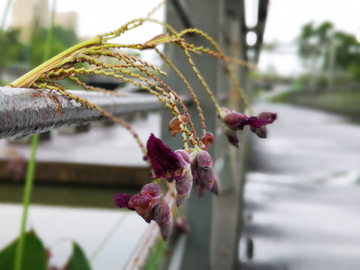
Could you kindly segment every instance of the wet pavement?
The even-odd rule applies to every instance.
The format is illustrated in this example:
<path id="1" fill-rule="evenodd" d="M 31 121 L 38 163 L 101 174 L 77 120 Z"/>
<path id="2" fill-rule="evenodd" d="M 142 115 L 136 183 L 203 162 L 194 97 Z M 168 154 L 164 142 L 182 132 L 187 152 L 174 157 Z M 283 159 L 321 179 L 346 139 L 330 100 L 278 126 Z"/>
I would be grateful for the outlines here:
<path id="1" fill-rule="evenodd" d="M 263 140 L 253 137 L 252 144 L 251 169 L 247 176 L 245 188 L 245 223 L 242 236 L 240 257 L 242 262 L 241 269 L 277 270 L 281 269 L 304 270 L 360 269 L 360 184 L 360 125 L 349 122 L 346 118 L 320 111 L 287 105 L 271 104 L 261 104 L 256 107 L 256 111 L 272 111 L 278 113 L 278 120 L 272 125 L 268 126 L 269 139 Z"/>

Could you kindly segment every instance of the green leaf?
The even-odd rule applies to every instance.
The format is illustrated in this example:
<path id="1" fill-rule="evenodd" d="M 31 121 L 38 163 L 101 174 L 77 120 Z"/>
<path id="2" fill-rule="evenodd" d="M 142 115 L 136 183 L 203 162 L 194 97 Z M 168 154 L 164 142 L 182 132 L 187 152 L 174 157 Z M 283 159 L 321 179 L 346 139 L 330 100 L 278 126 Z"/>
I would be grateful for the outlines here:
<path id="1" fill-rule="evenodd" d="M 35 234 L 33 231 L 30 231 L 25 234 L 24 252 L 22 264 L 22 270 L 46 270 L 46 252 L 43 244 L 39 238 Z M 2 250 L 0 252 L 0 270 L 13 270 L 14 266 L 16 250 L 18 239 L 17 239 Z"/>
<path id="2" fill-rule="evenodd" d="M 69 270 L 91 270 L 91 268 L 87 259 L 83 251 L 79 245 L 77 243 L 73 242 L 73 252 L 66 269 Z"/>

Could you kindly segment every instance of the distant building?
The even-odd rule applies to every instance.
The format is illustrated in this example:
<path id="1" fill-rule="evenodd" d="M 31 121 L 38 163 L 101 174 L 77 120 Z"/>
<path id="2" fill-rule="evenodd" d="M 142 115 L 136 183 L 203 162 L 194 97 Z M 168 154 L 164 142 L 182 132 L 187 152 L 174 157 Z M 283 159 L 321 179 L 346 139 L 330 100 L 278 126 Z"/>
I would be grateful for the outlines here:
<path id="1" fill-rule="evenodd" d="M 13 5 L 12 12 L 12 18 L 11 27 L 16 28 L 21 28 L 22 30 L 20 34 L 20 41 L 24 43 L 29 43 L 33 28 L 36 21 L 38 22 L 40 26 L 47 27 L 50 25 L 50 18 L 49 5 L 48 0 L 16 0 Z"/>
<path id="2" fill-rule="evenodd" d="M 46 28 L 50 26 L 51 21 L 51 17 L 50 13 L 48 0 L 16 0 L 13 5 L 12 12 L 12 18 L 11 27 L 21 29 L 20 38 L 21 43 L 29 43 L 33 30 L 35 22 L 36 22 L 41 26 Z M 75 12 L 59 12 L 55 14 L 54 20 L 54 24 L 62 27 L 68 29 L 72 29 L 76 32 L 77 28 L 78 18 L 78 14 Z"/>
<path id="3" fill-rule="evenodd" d="M 75 31 L 76 32 L 77 31 L 78 19 L 78 14 L 75 12 L 58 12 L 55 14 L 54 23 L 55 25 L 60 26 L 66 29 L 71 29 Z"/>

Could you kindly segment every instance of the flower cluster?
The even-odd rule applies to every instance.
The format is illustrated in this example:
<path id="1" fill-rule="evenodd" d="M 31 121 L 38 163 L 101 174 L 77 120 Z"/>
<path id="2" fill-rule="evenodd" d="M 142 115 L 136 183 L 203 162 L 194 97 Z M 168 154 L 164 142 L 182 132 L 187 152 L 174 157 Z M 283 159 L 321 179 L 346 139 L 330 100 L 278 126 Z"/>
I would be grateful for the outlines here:
<path id="1" fill-rule="evenodd" d="M 209 144 L 214 142 L 214 135 L 210 132 L 204 132 L 197 145 L 190 149 L 185 150 L 181 149 L 174 151 L 151 133 L 146 146 L 147 150 L 147 155 L 145 159 L 148 159 L 153 169 L 153 173 L 156 179 L 164 179 L 170 183 L 175 181 L 176 197 L 176 203 L 177 207 L 181 206 L 189 196 L 194 185 L 200 198 L 207 190 L 218 195 L 220 186 L 217 174 L 213 169 L 211 156 L 207 151 Z M 144 186 L 139 194 L 132 196 L 125 194 L 117 194 L 115 198 L 116 205 L 121 208 L 127 208 L 138 213 L 147 222 L 153 220 L 158 223 L 162 235 L 165 241 L 171 232 L 172 216 L 169 206 L 163 197 L 160 186 L 153 183 Z M 250 117 L 229 109 L 222 108 L 219 114 L 219 118 L 223 121 L 226 136 L 231 144 L 238 146 L 239 140 L 236 131 L 241 130 L 246 126 L 250 126 L 250 130 L 261 138 L 267 138 L 267 132 L 266 125 L 271 124 L 278 118 L 276 113 L 265 112 L 261 113 L 256 117 Z M 169 125 L 169 130 L 173 132 L 173 138 L 180 130 L 180 119 L 185 125 L 188 119 L 184 116 L 179 116 L 181 117 L 172 119 Z"/>
<path id="2" fill-rule="evenodd" d="M 174 151 L 161 141 L 152 134 L 151 135 L 147 143 L 148 156 L 157 178 L 164 178 L 169 182 L 175 181 L 175 185 L 177 193 L 177 206 L 181 206 L 190 194 L 193 185 L 195 185 L 199 192 L 200 197 L 206 190 L 208 190 L 218 194 L 218 180 L 212 168 L 212 162 L 211 157 L 206 150 L 203 150 L 199 148 L 192 148 L 187 152 L 181 149 Z"/>
<path id="3" fill-rule="evenodd" d="M 237 134 L 237 130 L 242 130 L 246 125 L 250 126 L 250 130 L 255 133 L 258 137 L 262 138 L 266 138 L 267 134 L 266 125 L 273 123 L 277 118 L 277 113 L 264 112 L 259 114 L 258 117 L 249 117 L 243 114 L 239 113 L 235 111 L 224 108 L 222 108 L 220 112 L 219 117 L 222 121 L 224 125 L 224 129 L 229 142 L 234 145 L 238 147 L 239 140 Z"/>
<path id="4" fill-rule="evenodd" d="M 160 228 L 160 231 L 165 241 L 169 235 L 171 231 L 172 223 L 172 217 L 171 212 L 169 206 L 163 197 L 161 190 L 159 185 L 151 183 L 144 186 L 139 194 L 132 196 L 125 194 L 120 194 L 120 193 L 115 196 L 115 201 L 116 205 L 120 208 L 128 208 L 129 210 L 136 211 L 145 221 L 149 223 L 153 220 L 157 222 Z"/>
<path id="5" fill-rule="evenodd" d="M 176 206 L 181 206 L 189 196 L 193 185 L 197 188 L 200 197 L 208 190 L 218 195 L 219 189 L 218 178 L 212 168 L 212 162 L 211 157 L 206 150 L 195 148 L 190 149 L 189 153 L 181 149 L 174 151 L 167 146 L 162 141 L 151 134 L 147 143 L 147 155 L 153 168 L 154 173 L 157 179 L 162 178 L 169 182 L 175 180 L 176 196 Z M 118 207 L 135 211 L 147 222 L 153 220 L 157 222 L 160 227 L 161 234 L 165 240 L 169 236 L 171 229 L 171 212 L 169 207 L 163 196 L 159 185 L 152 183 L 144 186 L 139 194 L 133 196 L 118 193 L 115 197 L 115 202 Z M 212 138 L 207 141 L 212 141 Z"/>

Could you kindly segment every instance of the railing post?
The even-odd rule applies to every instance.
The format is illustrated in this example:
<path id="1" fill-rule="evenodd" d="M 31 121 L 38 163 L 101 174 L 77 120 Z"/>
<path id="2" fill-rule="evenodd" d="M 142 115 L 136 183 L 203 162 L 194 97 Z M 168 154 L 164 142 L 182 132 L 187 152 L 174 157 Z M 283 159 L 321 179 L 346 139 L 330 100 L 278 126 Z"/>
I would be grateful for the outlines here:
<path id="1" fill-rule="evenodd" d="M 241 197 L 240 193 L 241 187 L 241 156 L 243 143 L 238 150 L 229 144 L 224 136 L 221 124 L 217 117 L 215 108 L 191 69 L 184 54 L 179 48 L 170 45 L 166 47 L 165 54 L 188 80 L 198 97 L 206 118 L 207 131 L 211 131 L 215 136 L 215 145 L 210 145 L 209 152 L 212 157 L 215 169 L 219 175 L 222 187 L 222 193 L 218 196 L 208 193 L 198 200 L 196 192 L 192 193 L 185 207 L 191 230 L 188 237 L 182 262 L 181 269 L 232 269 L 236 267 L 238 260 L 238 245 Z M 186 5 L 188 13 L 195 27 L 209 34 L 229 55 L 236 50 L 237 56 L 244 56 L 239 52 L 244 49 L 244 41 L 240 34 L 240 12 L 239 3 L 228 0 L 203 0 L 201 1 L 187 1 Z M 218 99 L 221 106 L 230 107 L 230 103 L 234 103 L 240 111 L 239 99 L 234 99 L 237 95 L 230 91 L 232 87 L 224 65 L 221 60 L 204 55 L 199 56 L 192 54 L 196 66 Z M 162 119 L 162 140 L 174 149 L 182 148 L 180 135 L 174 140 L 168 129 L 168 124 L 171 119 L 171 115 L 165 112 Z M 178 31 L 185 28 L 180 17 L 177 13 L 175 6 L 170 3 L 167 7 L 167 22 Z M 167 69 L 170 78 L 167 82 L 173 89 L 182 94 L 188 93 L 182 81 L 171 70 Z M 197 46 L 212 47 L 205 39 L 197 35 L 190 35 L 186 37 L 189 41 Z M 195 105 L 188 108 L 195 125 L 199 126 L 200 121 Z M 239 9 L 230 17 L 229 12 L 229 2 Z M 201 137 L 201 129 L 197 128 L 197 132 Z"/>

